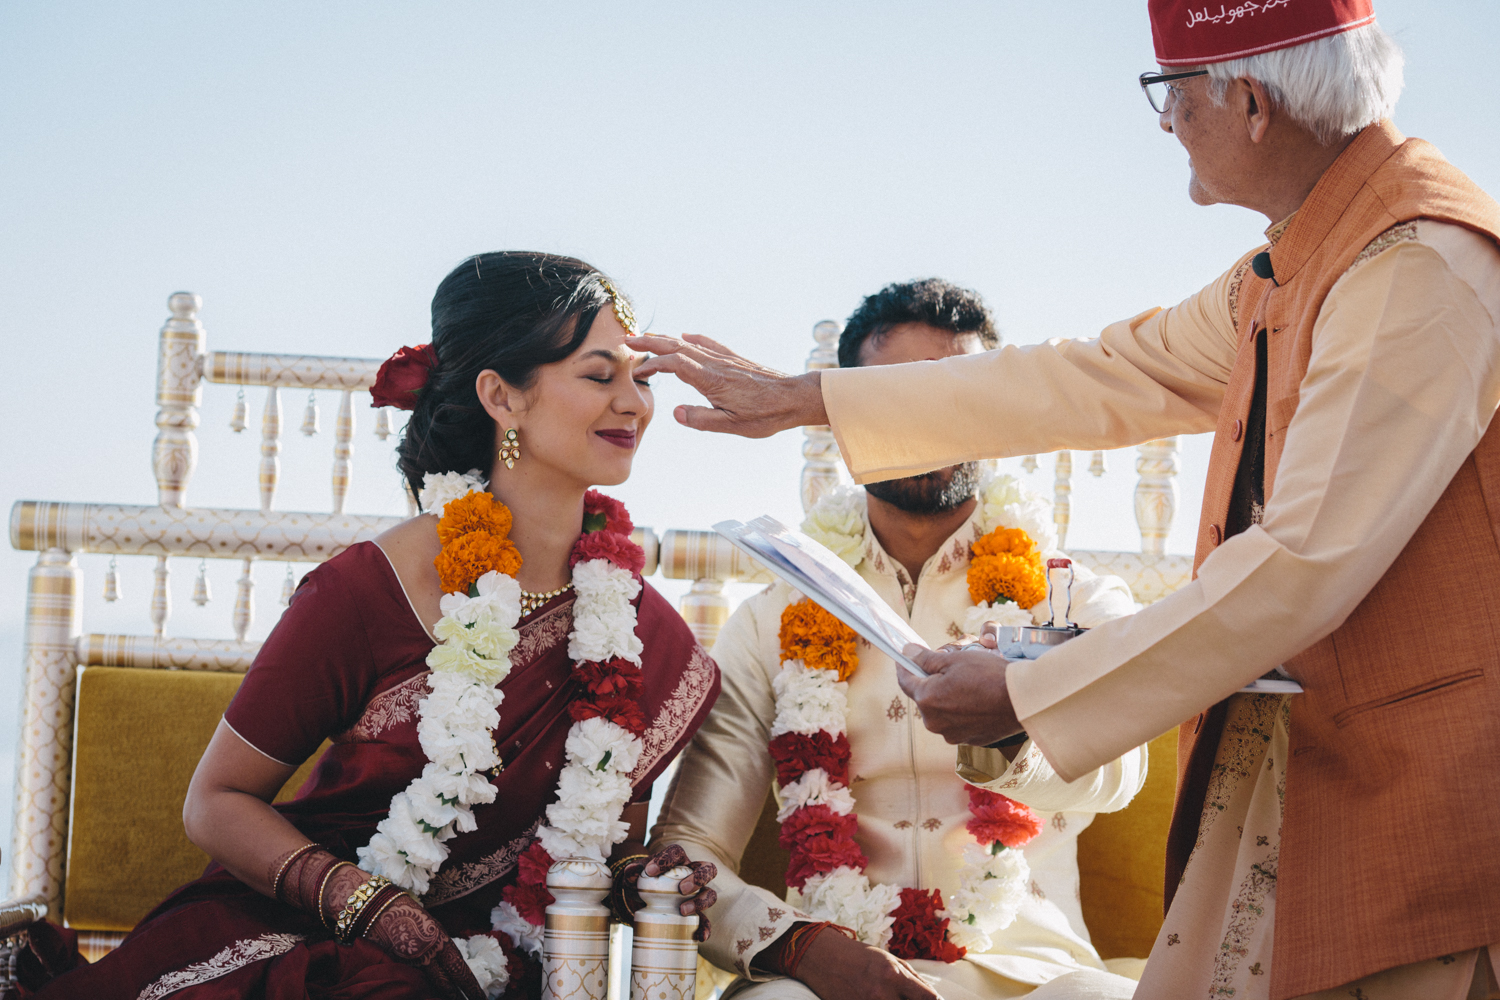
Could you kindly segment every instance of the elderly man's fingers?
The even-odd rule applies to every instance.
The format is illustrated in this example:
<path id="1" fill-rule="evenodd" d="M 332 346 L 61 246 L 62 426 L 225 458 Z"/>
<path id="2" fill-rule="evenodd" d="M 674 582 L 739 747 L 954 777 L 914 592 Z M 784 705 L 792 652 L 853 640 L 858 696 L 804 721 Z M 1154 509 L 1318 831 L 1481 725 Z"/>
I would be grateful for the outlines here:
<path id="1" fill-rule="evenodd" d="M 908 644 L 902 653 L 929 674 L 941 673 L 949 664 L 955 654 L 931 650 L 914 644 Z"/>
<path id="2" fill-rule="evenodd" d="M 677 376 L 690 385 L 695 385 L 695 378 L 703 372 L 703 366 L 698 359 L 687 354 L 679 353 L 654 355 L 644 361 L 635 369 L 634 376 L 638 378 L 646 378 L 661 372 L 669 373 Z"/>
<path id="3" fill-rule="evenodd" d="M 688 333 L 683 335 L 682 339 L 687 342 L 700 347 L 708 349 L 716 353 L 729 357 L 739 357 L 735 351 L 719 342 L 705 335 Z"/>
<path id="4" fill-rule="evenodd" d="M 632 348 L 639 351 L 647 351 L 659 355 L 675 353 L 685 347 L 685 342 L 681 339 L 665 335 L 647 332 L 631 338 L 629 343 Z"/>
<path id="5" fill-rule="evenodd" d="M 999 630 L 1000 626 L 997 622 L 989 621 L 983 624 L 979 638 L 980 643 L 988 648 L 995 649 L 999 648 Z"/>
<path id="6" fill-rule="evenodd" d="M 898 685 L 907 696 L 914 700 L 919 700 L 923 687 L 929 679 L 918 677 L 907 670 L 898 667 L 896 671 Z"/>

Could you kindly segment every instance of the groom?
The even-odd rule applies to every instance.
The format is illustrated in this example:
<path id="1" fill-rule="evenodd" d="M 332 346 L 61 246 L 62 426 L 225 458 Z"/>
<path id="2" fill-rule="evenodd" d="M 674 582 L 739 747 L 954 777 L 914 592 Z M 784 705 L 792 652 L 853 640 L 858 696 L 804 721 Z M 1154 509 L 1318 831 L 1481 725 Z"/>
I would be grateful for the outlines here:
<path id="1" fill-rule="evenodd" d="M 792 592 L 781 583 L 741 603 L 712 649 L 723 679 L 722 695 L 683 756 L 651 840 L 679 844 L 696 860 L 717 862 L 714 933 L 700 951 L 712 963 L 741 977 L 733 1000 L 931 1000 L 935 997 L 1001 1000 L 1029 993 L 1036 985 L 1077 972 L 1128 991 L 1134 982 L 1107 974 L 1081 917 L 1076 840 L 1096 814 L 1125 808 L 1146 778 L 1146 748 L 1134 748 L 1071 784 L 1058 776 L 1031 743 L 975 752 L 975 764 L 993 771 L 986 787 L 1002 794 L 972 793 L 954 770 L 953 749 L 923 728 L 888 656 L 863 644 L 846 688 L 851 839 L 869 860 L 863 874 L 874 884 L 937 895 L 938 905 L 960 906 L 974 887 L 966 884 L 964 852 L 976 850 L 970 803 L 1020 802 L 1026 828 L 1006 853 L 1024 858 L 1006 887 L 1018 910 L 1013 923 L 978 934 L 955 916 L 933 924 L 934 934 L 918 942 L 910 920 L 897 920 L 883 945 L 844 936 L 796 910 L 815 890 L 801 859 L 814 851 L 797 845 L 787 879 L 803 891 L 786 898 L 738 879 L 742 856 L 774 782 L 785 814 L 782 837 L 797 829 L 796 786 L 768 752 L 768 736 L 784 715 L 775 696 L 803 666 L 784 667 L 779 636 Z M 1010 476 L 987 485 L 970 461 L 921 475 L 835 491 L 811 510 L 805 529 L 837 551 L 892 609 L 935 647 L 963 636 L 976 610 L 968 582 L 972 543 L 994 527 L 1024 527 L 1044 551 L 1054 547 L 1049 503 L 1028 503 L 1025 515 L 996 510 L 1022 497 Z M 988 310 L 977 294 L 937 279 L 892 285 L 866 298 L 844 329 L 838 352 L 841 367 L 878 366 L 975 354 L 998 343 Z M 1123 581 L 1079 570 L 1072 594 L 1073 618 L 1088 627 L 1135 611 L 1135 604 Z M 1032 615 L 1011 606 L 1010 614 L 1029 623 Z M 1123 972 L 1139 966 L 1139 959 L 1124 959 Z"/>
<path id="2" fill-rule="evenodd" d="M 953 742 L 984 745 L 1025 729 L 1062 777 L 1075 777 L 1182 721 L 1178 801 L 1169 842 L 1169 911 L 1137 996 L 1249 996 L 1493 996 L 1492 957 L 1500 957 L 1500 524 L 1500 431 L 1490 424 L 1500 398 L 1500 206 L 1422 140 L 1408 140 L 1389 122 L 1401 81 L 1401 55 L 1365 0 L 1309 0 L 1239 7 L 1227 18 L 1180 0 L 1149 0 L 1159 72 L 1141 76 L 1161 126 L 1189 152 L 1193 201 L 1251 207 L 1269 220 L 1268 238 L 1186 302 L 1111 325 L 1095 340 L 1061 341 L 921 364 L 781 376 L 705 339 L 643 338 L 637 346 L 661 353 L 639 372 L 671 371 L 706 394 L 714 408 L 679 407 L 678 420 L 695 427 L 761 437 L 796 425 L 829 423 L 858 482 L 880 481 L 976 458 L 1123 446 L 1162 436 L 1215 430 L 1192 583 L 1133 617 L 1108 623 L 1038 659 L 1001 666 L 985 651 L 926 654 L 931 679 L 907 685 L 929 726 Z M 1283 702 L 1234 693 L 1279 664 L 1306 689 Z"/>

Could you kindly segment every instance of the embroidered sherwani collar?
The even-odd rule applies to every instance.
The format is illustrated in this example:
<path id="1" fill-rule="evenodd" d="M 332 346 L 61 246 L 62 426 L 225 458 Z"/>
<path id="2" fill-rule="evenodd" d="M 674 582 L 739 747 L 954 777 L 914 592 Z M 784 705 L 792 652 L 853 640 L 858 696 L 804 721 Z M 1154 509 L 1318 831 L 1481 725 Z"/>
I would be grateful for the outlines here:
<path id="1" fill-rule="evenodd" d="M 906 568 L 886 552 L 865 516 L 865 534 L 862 569 L 876 575 L 894 579 L 901 591 L 909 615 L 913 606 L 918 586 L 922 580 L 966 569 L 970 558 L 970 546 L 983 535 L 983 503 L 976 503 L 969 517 L 953 532 L 924 564 L 916 581 L 911 580 Z"/>

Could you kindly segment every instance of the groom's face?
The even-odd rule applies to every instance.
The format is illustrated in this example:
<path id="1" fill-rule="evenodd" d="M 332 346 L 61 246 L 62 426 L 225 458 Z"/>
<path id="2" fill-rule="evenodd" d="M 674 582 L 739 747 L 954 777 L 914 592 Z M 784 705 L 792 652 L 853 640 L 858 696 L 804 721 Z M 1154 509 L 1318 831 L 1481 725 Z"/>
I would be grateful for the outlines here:
<path id="1" fill-rule="evenodd" d="M 918 514 L 941 514 L 955 509 L 974 494 L 978 479 L 978 464 L 972 462 L 948 467 L 921 475 L 869 484 L 866 488 L 867 492 L 901 510 Z M 950 357 L 981 352 L 984 348 L 976 334 L 956 334 L 921 323 L 907 323 L 895 326 L 865 341 L 860 351 L 861 366 L 897 364 Z"/>

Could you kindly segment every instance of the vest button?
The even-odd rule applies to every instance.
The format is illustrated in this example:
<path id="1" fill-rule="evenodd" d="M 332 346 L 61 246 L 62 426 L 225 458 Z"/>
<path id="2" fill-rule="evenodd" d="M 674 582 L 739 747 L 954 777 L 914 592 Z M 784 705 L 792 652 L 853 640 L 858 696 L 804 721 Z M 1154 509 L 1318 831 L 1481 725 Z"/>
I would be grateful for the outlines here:
<path id="1" fill-rule="evenodd" d="M 1241 439 L 1243 432 L 1243 421 L 1236 419 L 1233 426 L 1231 435 L 1233 441 L 1237 442 Z"/>
<path id="2" fill-rule="evenodd" d="M 1209 533 L 1212 545 L 1216 546 L 1220 544 L 1221 540 L 1221 530 L 1217 524 L 1211 524 Z"/>

